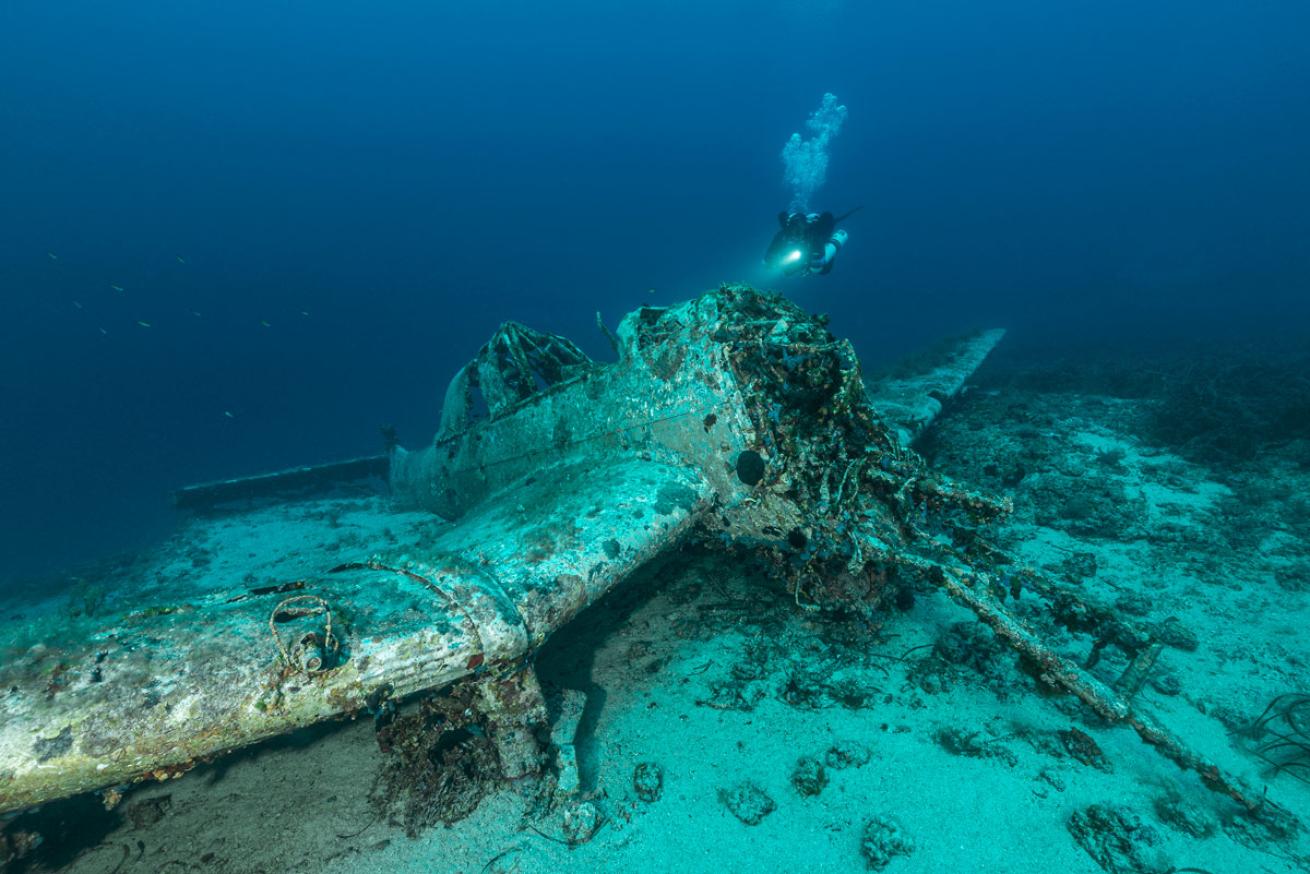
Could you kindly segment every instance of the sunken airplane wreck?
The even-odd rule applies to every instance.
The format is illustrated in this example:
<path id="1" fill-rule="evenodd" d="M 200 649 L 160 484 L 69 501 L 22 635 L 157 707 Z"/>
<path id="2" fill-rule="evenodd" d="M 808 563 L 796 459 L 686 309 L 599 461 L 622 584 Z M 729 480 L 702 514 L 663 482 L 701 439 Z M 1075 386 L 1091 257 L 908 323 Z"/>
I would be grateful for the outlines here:
<path id="1" fill-rule="evenodd" d="M 85 622 L 74 640 L 34 640 L 0 665 L 0 813 L 83 792 L 179 775 L 194 763 L 320 721 L 349 716 L 454 684 L 468 684 L 508 780 L 548 772 L 546 709 L 532 666 L 533 654 L 551 634 L 647 562 L 689 537 L 718 548 L 754 551 L 784 579 L 800 608 L 872 612 L 905 581 L 940 588 L 1021 653 L 1046 683 L 1079 697 L 1104 718 L 1130 726 L 1148 743 L 1219 791 L 1255 809 L 1262 801 L 1131 703 L 1161 648 L 1151 638 L 1009 559 L 985 540 L 986 524 L 1008 512 L 1008 502 L 970 490 L 930 471 L 911 444 L 1003 336 L 1001 330 L 978 333 L 907 375 L 866 386 L 851 346 L 783 297 L 729 284 L 678 306 L 637 309 L 610 334 L 617 362 L 594 363 L 570 341 L 507 323 L 450 382 L 434 442 L 417 452 L 391 446 L 387 456 L 185 489 L 178 503 L 195 506 L 317 486 L 341 478 L 385 472 L 393 495 L 387 539 L 356 544 L 328 566 L 303 566 L 292 556 L 277 567 L 296 569 L 282 585 L 251 587 L 253 576 L 210 575 L 204 590 L 175 580 L 142 581 L 139 608 Z M 1005 605 L 1022 594 L 1045 601 L 1065 624 L 1092 640 L 1090 665 L 1106 645 L 1124 649 L 1131 666 L 1113 686 L 1050 647 Z"/>

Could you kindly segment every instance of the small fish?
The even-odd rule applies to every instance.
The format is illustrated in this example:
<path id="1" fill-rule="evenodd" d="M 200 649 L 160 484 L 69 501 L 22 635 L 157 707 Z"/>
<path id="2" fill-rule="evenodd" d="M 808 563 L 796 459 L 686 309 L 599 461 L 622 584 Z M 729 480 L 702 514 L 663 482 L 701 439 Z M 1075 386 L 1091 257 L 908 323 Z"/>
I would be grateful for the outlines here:
<path id="1" fill-rule="evenodd" d="M 183 257 L 179 255 L 180 256 L 176 256 L 176 259 L 179 264 L 186 264 L 187 262 Z"/>
<path id="2" fill-rule="evenodd" d="M 138 320 L 137 325 L 143 328 L 150 328 L 152 327 L 151 323 L 142 320 Z"/>
<path id="3" fill-rule="evenodd" d="M 108 335 L 108 331 L 102 327 L 99 327 L 100 334 L 103 336 L 107 336 Z"/>
<path id="4" fill-rule="evenodd" d="M 308 317 L 310 314 L 306 311 L 301 310 L 300 313 L 303 317 Z"/>
<path id="5" fill-rule="evenodd" d="M 271 328 L 271 324 L 267 321 L 261 320 L 260 324 L 265 328 Z"/>
<path id="6" fill-rule="evenodd" d="M 224 416 L 229 419 L 235 419 L 235 417 L 233 413 L 229 411 L 224 411 Z"/>
<path id="7" fill-rule="evenodd" d="M 111 284 L 110 286 L 113 291 L 121 293 L 125 291 L 124 287 L 116 284 Z"/>
<path id="8" fill-rule="evenodd" d="M 73 305 L 79 310 L 83 310 L 84 309 L 83 305 L 77 300 L 73 301 Z"/>
<path id="9" fill-rule="evenodd" d="M 48 258 L 53 261 L 57 261 L 58 257 L 55 253 L 51 252 L 47 252 Z"/>
<path id="10" fill-rule="evenodd" d="M 191 311 L 191 313 L 194 317 L 199 318 L 203 315 L 200 312 L 196 311 Z"/>

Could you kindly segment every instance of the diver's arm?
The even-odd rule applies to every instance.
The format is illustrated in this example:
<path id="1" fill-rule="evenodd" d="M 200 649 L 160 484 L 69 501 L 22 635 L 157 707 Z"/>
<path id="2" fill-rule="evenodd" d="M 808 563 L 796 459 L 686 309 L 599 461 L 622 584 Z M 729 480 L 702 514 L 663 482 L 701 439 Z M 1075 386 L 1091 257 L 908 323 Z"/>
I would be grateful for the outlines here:
<path id="1" fill-rule="evenodd" d="M 830 272 L 836 257 L 848 239 L 848 234 L 843 228 L 834 231 L 825 244 L 819 256 L 813 259 L 810 264 L 810 273 L 823 275 Z"/>

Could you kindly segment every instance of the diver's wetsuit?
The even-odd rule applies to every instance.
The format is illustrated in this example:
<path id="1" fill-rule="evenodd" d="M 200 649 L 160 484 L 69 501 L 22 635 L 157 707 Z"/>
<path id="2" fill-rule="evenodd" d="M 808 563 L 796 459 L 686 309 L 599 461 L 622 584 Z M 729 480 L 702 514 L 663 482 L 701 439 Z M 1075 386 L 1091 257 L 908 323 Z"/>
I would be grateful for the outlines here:
<path id="1" fill-rule="evenodd" d="M 848 238 L 847 231 L 836 229 L 836 221 L 831 212 L 805 214 L 785 212 L 778 214 L 780 229 L 768 247 L 765 258 L 766 263 L 789 275 L 804 274 L 826 274 L 831 271 L 834 259 Z"/>

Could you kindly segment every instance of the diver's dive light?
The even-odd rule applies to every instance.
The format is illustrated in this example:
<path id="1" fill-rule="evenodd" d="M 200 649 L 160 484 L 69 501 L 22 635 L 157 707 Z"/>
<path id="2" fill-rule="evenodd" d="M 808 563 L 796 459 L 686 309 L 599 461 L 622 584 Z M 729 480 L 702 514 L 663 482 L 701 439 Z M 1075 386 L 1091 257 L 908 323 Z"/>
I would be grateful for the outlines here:
<path id="1" fill-rule="evenodd" d="M 800 249 L 794 249 L 786 255 L 782 263 L 786 265 L 794 264 L 800 260 L 802 256 L 802 253 Z"/>

